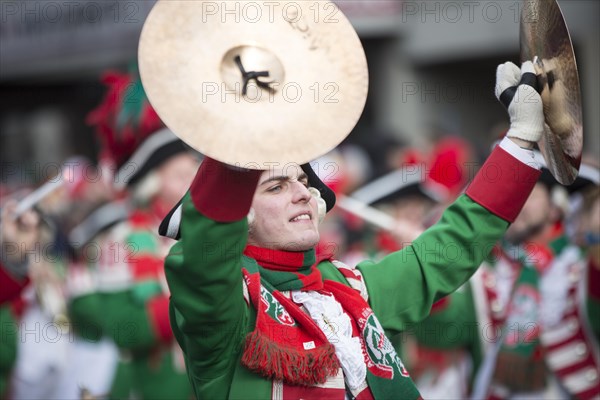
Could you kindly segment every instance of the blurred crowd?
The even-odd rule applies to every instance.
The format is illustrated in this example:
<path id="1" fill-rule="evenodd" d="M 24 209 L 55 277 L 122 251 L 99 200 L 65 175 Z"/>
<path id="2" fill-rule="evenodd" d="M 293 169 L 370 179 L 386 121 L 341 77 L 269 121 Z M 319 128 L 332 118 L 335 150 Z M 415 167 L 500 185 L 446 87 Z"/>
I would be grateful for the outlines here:
<path id="1" fill-rule="evenodd" d="M 192 399 L 192 395 L 181 353 L 169 325 L 169 292 L 163 270 L 163 260 L 174 240 L 158 235 L 160 222 L 186 192 L 202 159 L 166 129 L 147 101 L 136 75 L 112 72 L 103 78 L 108 90 L 103 102 L 89 114 L 88 122 L 96 127 L 100 147 L 97 164 L 81 156 L 65 160 L 61 169 L 38 188 L 6 188 L 2 189 L 0 296 L 0 396 L 9 399 Z M 435 303 L 428 318 L 392 339 L 424 398 L 593 398 L 600 395 L 598 340 L 600 336 L 600 173 L 597 165 L 584 159 L 578 179 L 567 188 L 557 183 L 547 167 L 517 220 L 494 248 L 472 250 L 490 252 L 488 259 L 460 290 Z M 377 259 L 404 247 L 438 219 L 443 209 L 460 194 L 478 169 L 477 158 L 461 136 L 441 135 L 426 147 L 411 148 L 389 137 L 376 136 L 366 145 L 346 143 L 311 164 L 325 182 L 336 192 L 338 204 L 322 223 L 319 250 L 351 266 L 363 259 Z M 443 252 L 457 251 L 451 243 L 440 243 Z"/>

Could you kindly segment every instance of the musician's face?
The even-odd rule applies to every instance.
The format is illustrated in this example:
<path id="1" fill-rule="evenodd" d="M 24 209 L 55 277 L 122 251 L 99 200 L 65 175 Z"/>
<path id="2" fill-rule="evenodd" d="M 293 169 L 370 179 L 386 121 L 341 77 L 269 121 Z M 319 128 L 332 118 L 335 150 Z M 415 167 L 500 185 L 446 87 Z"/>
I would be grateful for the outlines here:
<path id="1" fill-rule="evenodd" d="M 161 189 L 158 193 L 158 197 L 166 204 L 175 204 L 185 194 L 193 179 L 199 163 L 197 159 L 190 152 L 183 152 L 170 158 L 161 165 L 157 170 L 160 181 Z"/>
<path id="2" fill-rule="evenodd" d="M 304 251 L 313 247 L 319 242 L 317 201 L 311 195 L 308 189 L 308 179 L 298 164 L 289 164 L 286 168 L 266 170 L 261 176 L 253 200 L 254 219 L 249 226 L 249 232 L 248 243 L 260 247 L 292 251 Z"/>

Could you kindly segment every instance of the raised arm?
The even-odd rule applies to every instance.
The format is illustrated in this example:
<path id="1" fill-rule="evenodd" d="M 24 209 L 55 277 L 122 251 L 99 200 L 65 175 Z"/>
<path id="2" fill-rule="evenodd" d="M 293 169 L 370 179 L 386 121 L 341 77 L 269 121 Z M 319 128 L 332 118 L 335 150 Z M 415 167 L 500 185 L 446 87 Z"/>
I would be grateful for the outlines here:
<path id="1" fill-rule="evenodd" d="M 261 171 L 241 171 L 207 158 L 201 166 L 183 203 L 181 230 L 181 239 L 171 250 L 165 261 L 167 279 L 171 293 L 171 323 L 176 337 L 186 355 L 189 376 L 195 388 L 205 379 L 228 379 L 227 374 L 232 372 L 237 358 L 229 355 L 240 350 L 247 321 L 247 308 L 243 296 L 240 260 L 246 243 L 248 230 L 246 219 Z"/>
<path id="2" fill-rule="evenodd" d="M 504 140 L 494 150 L 464 194 L 446 210 L 439 222 L 425 232 L 410 245 L 401 251 L 390 255 L 377 264 L 367 263 L 358 266 L 365 278 L 371 305 L 385 328 L 394 331 L 404 330 L 408 324 L 418 322 L 427 316 L 434 302 L 457 289 L 472 275 L 496 242 L 501 238 L 510 222 L 514 221 L 534 186 L 540 173 L 530 150 L 541 138 L 544 127 L 542 99 L 533 88 L 523 83 L 522 76 L 534 73 L 533 64 L 525 61 L 520 69 L 512 63 L 505 63 L 497 67 L 495 94 L 500 99 L 507 89 L 514 88 L 514 96 L 508 106 L 510 128 Z"/>
<path id="3" fill-rule="evenodd" d="M 466 192 L 445 211 L 440 221 L 422 234 L 410 245 L 401 251 L 390 254 L 378 263 L 366 262 L 358 266 L 364 276 L 369 293 L 370 303 L 385 328 L 397 331 L 405 330 L 409 324 L 418 322 L 427 316 L 434 302 L 457 289 L 472 275 L 496 242 L 500 239 L 508 226 L 516 217 L 539 176 L 539 170 L 528 165 L 511 154 L 524 151 L 506 138 L 493 152 L 476 176 Z"/>

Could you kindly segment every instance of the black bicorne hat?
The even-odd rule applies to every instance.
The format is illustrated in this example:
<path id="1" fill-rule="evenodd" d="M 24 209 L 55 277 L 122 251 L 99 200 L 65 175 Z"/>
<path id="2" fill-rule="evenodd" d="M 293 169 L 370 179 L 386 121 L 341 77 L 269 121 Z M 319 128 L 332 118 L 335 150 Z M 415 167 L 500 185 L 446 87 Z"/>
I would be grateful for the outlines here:
<path id="1" fill-rule="evenodd" d="M 69 241 L 75 250 L 80 250 L 93 240 L 96 236 L 128 218 L 130 210 L 126 202 L 114 201 L 105 204 L 97 208 L 69 232 Z"/>
<path id="2" fill-rule="evenodd" d="M 120 168 L 115 178 L 115 186 L 120 190 L 134 185 L 156 167 L 160 165 L 171 157 L 184 152 L 190 151 L 189 147 L 167 128 L 164 128 L 151 135 L 138 147 L 130 158 Z"/>
<path id="3" fill-rule="evenodd" d="M 431 192 L 424 190 L 425 174 L 421 167 L 417 165 L 403 168 L 392 171 L 354 191 L 351 195 L 351 197 L 364 203 L 370 205 L 377 205 L 413 195 L 418 195 L 436 201 L 440 201 L 440 199 L 433 196 Z"/>

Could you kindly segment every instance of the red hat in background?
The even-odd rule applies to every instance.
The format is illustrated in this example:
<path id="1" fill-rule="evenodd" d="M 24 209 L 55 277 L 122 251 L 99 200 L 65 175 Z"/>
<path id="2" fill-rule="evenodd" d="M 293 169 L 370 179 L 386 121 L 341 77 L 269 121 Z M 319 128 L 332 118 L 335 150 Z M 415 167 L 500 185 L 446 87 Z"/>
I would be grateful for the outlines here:
<path id="1" fill-rule="evenodd" d="M 102 147 L 99 157 L 102 163 L 109 159 L 114 166 L 119 167 L 125 163 L 144 140 L 157 131 L 164 127 L 164 125 L 150 104 L 144 90 L 136 67 L 134 73 L 125 73 L 114 71 L 105 72 L 101 81 L 107 86 L 108 90 L 101 104 L 88 114 L 86 122 L 95 127 Z"/>
<path id="2" fill-rule="evenodd" d="M 459 137 L 445 137 L 437 143 L 432 152 L 430 164 L 431 168 L 428 173 L 426 179 L 422 184 L 422 190 L 426 192 L 430 197 L 440 202 L 446 202 L 453 201 L 461 193 L 468 181 L 468 164 L 472 157 L 472 151 L 469 144 Z"/>
<path id="3" fill-rule="evenodd" d="M 108 90 L 101 104 L 88 114 L 87 122 L 95 127 L 102 146 L 99 156 L 99 164 L 104 176 L 110 176 L 112 183 L 118 191 L 130 187 L 139 182 L 155 168 L 177 154 L 192 150 L 172 132 L 163 123 L 151 105 L 145 93 L 136 67 L 133 73 L 124 73 L 113 71 L 105 73 L 102 79 Z"/>
<path id="4" fill-rule="evenodd" d="M 365 184 L 351 193 L 351 197 L 366 204 L 373 205 L 394 201 L 405 196 L 410 196 L 415 194 L 429 197 L 430 195 L 422 190 L 422 184 L 426 178 L 426 159 L 419 150 L 409 147 L 402 150 L 400 157 L 401 161 L 398 168 Z"/>
<path id="5" fill-rule="evenodd" d="M 393 201 L 398 198 L 418 194 L 439 203 L 444 203 L 454 200 L 462 191 L 468 180 L 468 168 L 472 153 L 469 143 L 458 137 L 445 137 L 437 143 L 430 157 L 426 158 L 419 150 L 412 148 L 406 148 L 402 153 L 402 160 L 401 167 L 381 177 L 370 182 L 352 193 L 352 197 L 367 204 L 375 204 Z"/>

